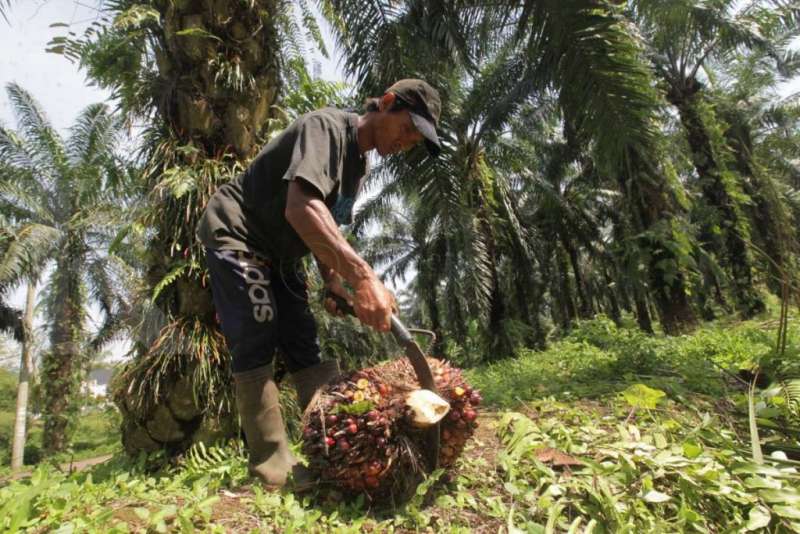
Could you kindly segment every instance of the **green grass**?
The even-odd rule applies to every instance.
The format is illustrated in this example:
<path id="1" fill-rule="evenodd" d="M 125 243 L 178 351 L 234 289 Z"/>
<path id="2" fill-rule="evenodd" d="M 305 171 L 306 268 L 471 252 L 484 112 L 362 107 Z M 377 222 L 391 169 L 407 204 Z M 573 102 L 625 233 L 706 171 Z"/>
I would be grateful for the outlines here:
<path id="1" fill-rule="evenodd" d="M 261 532 L 568 532 L 573 533 L 638 532 L 800 532 L 800 463 L 770 457 L 771 450 L 800 445 L 781 396 L 763 390 L 755 398 L 765 463 L 754 463 L 750 444 L 746 389 L 729 374 L 757 363 L 776 369 L 777 358 L 773 351 L 774 325 L 762 322 L 720 323 L 680 338 L 649 337 L 601 319 L 580 325 L 570 336 L 543 352 L 521 351 L 516 358 L 469 371 L 470 381 L 482 389 L 485 401 L 480 430 L 449 477 L 438 473 L 420 487 L 414 500 L 390 509 L 378 509 L 361 500 L 347 503 L 331 492 L 299 497 L 287 492 L 266 492 L 247 478 L 245 457 L 240 445 L 193 450 L 180 466 L 148 474 L 142 458 L 136 463 L 119 457 L 88 472 L 67 475 L 42 465 L 30 480 L 12 482 L 0 489 L 0 530 L 83 532 Z M 569 468 L 556 466 L 545 452 L 551 448 L 582 462 Z M 792 323 L 791 357 L 797 359 L 798 327 Z"/>
<path id="2" fill-rule="evenodd" d="M 120 414 L 113 406 L 104 407 L 90 406 L 74 419 L 74 427 L 71 433 L 68 450 L 55 456 L 48 458 L 49 463 L 62 464 L 118 452 L 122 449 L 119 437 Z M 0 412 L 0 444 L 4 444 L 0 451 L 0 476 L 7 474 L 10 460 L 10 445 L 14 422 L 14 412 Z M 41 452 L 42 438 L 42 420 L 38 418 L 31 418 L 26 446 L 25 461 L 27 466 L 38 463 L 42 458 Z"/>

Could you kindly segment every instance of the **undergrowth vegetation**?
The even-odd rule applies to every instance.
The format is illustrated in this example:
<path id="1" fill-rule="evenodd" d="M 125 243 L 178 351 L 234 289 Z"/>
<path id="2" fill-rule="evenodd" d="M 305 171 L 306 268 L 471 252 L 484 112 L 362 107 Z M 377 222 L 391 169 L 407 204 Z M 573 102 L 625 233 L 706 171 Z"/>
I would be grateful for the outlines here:
<path id="1" fill-rule="evenodd" d="M 796 409 L 782 388 L 792 381 L 783 362 L 798 361 L 798 323 L 790 322 L 789 343 L 783 359 L 775 351 L 775 324 L 761 322 L 719 323 L 679 338 L 651 337 L 600 318 L 579 325 L 569 336 L 541 352 L 523 350 L 515 357 L 469 371 L 469 380 L 482 390 L 488 414 L 482 417 L 479 431 L 452 473 L 437 472 L 423 484 L 410 502 L 379 510 L 366 501 L 346 502 L 331 488 L 303 496 L 263 490 L 248 479 L 245 454 L 239 442 L 217 447 L 195 446 L 177 465 L 149 472 L 144 457 L 133 463 L 120 457 L 86 472 L 67 474 L 41 465 L 30 478 L 7 482 L 0 489 L 0 530 L 42 532 L 246 532 L 269 531 L 296 532 L 571 532 L 800 532 L 800 469 Z M 760 366 L 767 382 L 748 396 L 755 366 Z M 749 426 L 751 414 L 759 429 L 756 456 Z"/>

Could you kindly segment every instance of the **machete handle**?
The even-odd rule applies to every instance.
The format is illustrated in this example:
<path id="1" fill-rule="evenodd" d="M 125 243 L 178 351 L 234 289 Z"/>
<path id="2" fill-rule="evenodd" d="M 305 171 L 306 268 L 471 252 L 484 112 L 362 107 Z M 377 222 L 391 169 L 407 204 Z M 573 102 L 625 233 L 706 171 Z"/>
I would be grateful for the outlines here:
<path id="1" fill-rule="evenodd" d="M 342 312 L 343 314 L 352 316 L 356 318 L 356 314 L 354 309 L 344 298 L 337 294 L 329 290 L 326 290 L 323 296 L 323 301 L 329 298 L 333 300 L 336 306 L 337 310 Z"/>
<path id="2" fill-rule="evenodd" d="M 391 331 L 397 341 L 404 346 L 408 343 L 413 341 L 412 335 L 399 319 L 396 315 L 392 314 L 391 321 Z M 330 298 L 334 301 L 336 308 L 344 314 L 356 317 L 355 309 L 341 296 L 327 289 L 323 296 L 323 300 Z"/>

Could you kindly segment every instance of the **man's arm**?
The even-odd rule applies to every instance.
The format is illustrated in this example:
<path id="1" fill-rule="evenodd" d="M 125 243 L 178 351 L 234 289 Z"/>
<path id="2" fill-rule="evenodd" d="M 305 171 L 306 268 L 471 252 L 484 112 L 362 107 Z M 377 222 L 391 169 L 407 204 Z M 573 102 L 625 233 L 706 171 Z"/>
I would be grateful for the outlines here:
<path id="1" fill-rule="evenodd" d="M 355 290 L 354 308 L 358 317 L 363 323 L 383 331 L 389 330 L 394 298 L 379 280 L 370 266 L 355 252 L 339 230 L 328 209 L 314 188 L 301 179 L 296 179 L 289 183 L 285 217 L 321 264 L 341 275 Z"/>

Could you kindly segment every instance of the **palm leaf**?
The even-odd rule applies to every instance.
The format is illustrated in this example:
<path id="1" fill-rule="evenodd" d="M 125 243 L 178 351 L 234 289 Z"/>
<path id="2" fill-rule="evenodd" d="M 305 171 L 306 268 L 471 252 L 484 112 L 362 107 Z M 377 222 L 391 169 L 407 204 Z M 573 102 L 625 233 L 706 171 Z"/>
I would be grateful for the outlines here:
<path id="1" fill-rule="evenodd" d="M 18 127 L 28 142 L 31 150 L 36 156 L 37 165 L 46 165 L 48 169 L 56 171 L 65 169 L 67 160 L 63 141 L 50 123 L 44 112 L 31 94 L 15 83 L 9 83 L 6 87 L 17 121 Z"/>
<path id="2" fill-rule="evenodd" d="M 22 225 L 16 232 L 13 240 L 9 243 L 4 255 L 0 260 L 0 286 L 6 286 L 15 284 L 31 274 L 42 272 L 45 263 L 51 258 L 54 251 L 58 249 L 63 236 L 61 231 L 51 226 L 33 223 Z"/>
<path id="3" fill-rule="evenodd" d="M 0 16 L 2 16 L 7 23 L 10 23 L 8 18 L 7 15 L 7 11 L 11 6 L 14 0 L 0 0 Z"/>
<path id="4" fill-rule="evenodd" d="M 89 106 L 80 114 L 74 124 L 70 129 L 70 135 L 67 141 L 67 151 L 73 165 L 91 165 L 101 163 L 109 158 L 113 158 L 113 154 L 119 139 L 121 123 L 119 117 L 110 113 L 107 106 L 101 103 L 97 103 Z"/>

